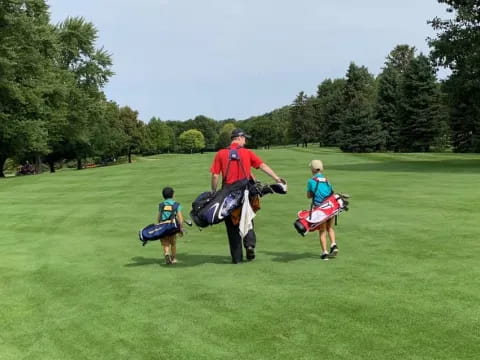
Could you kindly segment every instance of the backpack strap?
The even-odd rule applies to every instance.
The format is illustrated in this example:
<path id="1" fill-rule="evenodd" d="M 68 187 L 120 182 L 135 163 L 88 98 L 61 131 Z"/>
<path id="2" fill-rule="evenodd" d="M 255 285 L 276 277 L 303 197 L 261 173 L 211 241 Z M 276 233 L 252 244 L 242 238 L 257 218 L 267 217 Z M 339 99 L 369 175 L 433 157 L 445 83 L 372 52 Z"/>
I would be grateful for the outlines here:
<path id="1" fill-rule="evenodd" d="M 170 215 L 169 220 L 171 220 L 175 219 L 179 205 L 179 203 L 175 202 L 174 203 L 172 207 L 172 210 Z"/>
<path id="2" fill-rule="evenodd" d="M 227 167 L 224 178 L 223 177 L 224 182 L 227 179 L 229 171 L 231 161 L 238 161 L 241 168 L 246 179 L 247 178 L 248 178 L 246 171 L 240 159 L 240 155 L 238 151 L 238 150 L 242 148 L 242 146 L 238 146 L 235 148 L 226 148 L 229 152 Z"/>
<path id="3" fill-rule="evenodd" d="M 174 219 L 175 219 L 178 209 L 179 205 L 181 205 L 177 202 L 173 202 L 175 203 L 173 205 L 167 204 L 164 203 L 166 202 L 162 202 L 159 206 L 160 214 L 160 220 L 163 221 L 170 221 Z M 170 213 L 170 215 L 168 219 L 164 220 L 162 220 L 164 211 L 169 211 Z"/>
<path id="4" fill-rule="evenodd" d="M 309 219 L 311 219 L 313 209 L 314 205 L 315 195 L 319 185 L 321 181 L 317 180 L 317 178 L 316 177 L 312 178 L 316 181 L 316 184 L 315 189 L 312 195 L 312 199 L 310 209 L 309 215 Z M 326 178 L 322 178 L 325 179 L 326 181 Z"/>

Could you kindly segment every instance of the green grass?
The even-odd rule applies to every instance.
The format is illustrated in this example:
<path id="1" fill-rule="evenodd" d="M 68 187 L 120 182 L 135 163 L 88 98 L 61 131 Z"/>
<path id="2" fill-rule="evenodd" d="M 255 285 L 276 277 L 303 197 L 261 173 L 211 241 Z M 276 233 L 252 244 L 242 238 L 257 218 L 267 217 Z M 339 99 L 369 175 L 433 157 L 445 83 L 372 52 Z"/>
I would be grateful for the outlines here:
<path id="1" fill-rule="evenodd" d="M 0 359 L 429 359 L 476 359 L 480 353 L 480 249 L 478 220 L 480 213 L 480 156 L 447 154 L 343 154 L 331 149 L 278 148 L 257 153 L 289 182 L 289 195 L 265 197 L 256 220 L 258 244 L 256 261 L 231 266 L 223 223 L 200 231 L 194 227 L 178 242 L 179 265 L 163 266 L 160 242 L 142 247 L 137 239 L 137 230 L 154 220 L 163 185 L 173 185 L 186 210 L 196 195 L 209 188 L 209 167 L 213 154 L 169 155 L 139 159 L 135 164 L 5 179 L 0 181 Z M 322 263 L 317 233 L 301 238 L 292 226 L 297 211 L 310 205 L 304 196 L 310 159 L 321 158 L 335 190 L 352 194 L 350 211 L 340 217 L 337 233 L 340 252 L 337 259 Z"/>

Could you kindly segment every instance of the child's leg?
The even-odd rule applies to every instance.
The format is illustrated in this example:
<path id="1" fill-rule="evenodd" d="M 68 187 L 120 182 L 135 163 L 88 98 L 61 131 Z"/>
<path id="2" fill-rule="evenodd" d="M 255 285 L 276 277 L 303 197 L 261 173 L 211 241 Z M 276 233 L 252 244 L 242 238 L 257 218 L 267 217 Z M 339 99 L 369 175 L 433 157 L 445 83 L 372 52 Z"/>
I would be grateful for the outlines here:
<path id="1" fill-rule="evenodd" d="M 326 223 L 326 227 L 330 241 L 330 249 L 329 254 L 332 256 L 336 256 L 337 252 L 338 252 L 338 248 L 336 244 L 336 236 L 334 228 L 334 222 L 333 224 L 334 219 L 332 218 Z"/>
<path id="2" fill-rule="evenodd" d="M 168 238 L 166 237 L 164 238 L 162 238 L 161 241 L 162 245 L 166 264 L 171 264 L 170 249 L 170 242 Z"/>
<path id="3" fill-rule="evenodd" d="M 330 246 L 333 246 L 335 243 L 336 245 L 336 236 L 334 228 L 334 222 L 333 224 L 334 218 L 331 218 L 326 224 L 326 226 L 328 234 L 330 241 Z"/>
<path id="4" fill-rule="evenodd" d="M 319 233 L 320 243 L 322 251 L 322 259 L 326 259 L 326 254 L 328 254 L 327 249 L 326 236 L 327 238 L 326 224 L 322 224 L 319 229 Z"/>
<path id="5" fill-rule="evenodd" d="M 165 255 L 170 255 L 170 245 L 163 245 L 164 256 Z"/>
<path id="6" fill-rule="evenodd" d="M 171 257 L 172 263 L 176 263 L 177 262 L 176 257 L 176 235 L 173 235 L 171 241 L 171 251 L 170 255 Z"/>

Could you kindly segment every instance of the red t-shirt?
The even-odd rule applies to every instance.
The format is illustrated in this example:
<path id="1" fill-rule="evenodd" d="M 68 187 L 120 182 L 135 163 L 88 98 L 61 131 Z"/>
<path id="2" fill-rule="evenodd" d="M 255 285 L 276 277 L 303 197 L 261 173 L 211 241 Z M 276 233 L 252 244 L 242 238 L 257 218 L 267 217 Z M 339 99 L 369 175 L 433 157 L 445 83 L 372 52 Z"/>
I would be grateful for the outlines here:
<path id="1" fill-rule="evenodd" d="M 238 147 L 238 144 L 232 143 L 228 148 L 219 150 L 216 154 L 210 169 L 211 174 L 222 174 L 224 183 L 229 184 L 233 183 L 246 177 L 251 179 L 251 167 L 258 169 L 263 162 L 254 152 L 243 147 Z M 240 162 L 236 160 L 231 160 L 229 166 L 229 151 L 236 148 L 240 158 Z M 227 170 L 228 166 L 228 174 L 226 174 Z M 225 179 L 225 174 L 228 177 Z"/>

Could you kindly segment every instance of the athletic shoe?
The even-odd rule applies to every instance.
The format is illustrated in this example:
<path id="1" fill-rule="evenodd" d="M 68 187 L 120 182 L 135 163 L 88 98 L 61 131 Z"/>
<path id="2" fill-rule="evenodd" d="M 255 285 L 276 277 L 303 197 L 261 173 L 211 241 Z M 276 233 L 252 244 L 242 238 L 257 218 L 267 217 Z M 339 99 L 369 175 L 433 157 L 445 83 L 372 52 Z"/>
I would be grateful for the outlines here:
<path id="1" fill-rule="evenodd" d="M 168 255 L 165 255 L 165 264 L 169 265 L 172 264 L 172 260 L 170 256 L 171 255 L 166 254 Z"/>
<path id="2" fill-rule="evenodd" d="M 246 257 L 248 261 L 254 260 L 255 258 L 255 248 L 254 248 L 250 246 L 246 248 Z"/>
<path id="3" fill-rule="evenodd" d="M 329 255 L 328 253 L 324 253 L 322 254 L 321 255 L 321 259 L 325 261 L 329 260 Z"/>
<path id="4" fill-rule="evenodd" d="M 175 257 L 171 257 L 171 262 L 172 264 L 176 264 L 177 263 L 177 259 Z"/>
<path id="5" fill-rule="evenodd" d="M 336 256 L 339 250 L 338 249 L 337 245 L 335 243 L 330 249 L 329 256 L 334 257 Z"/>

